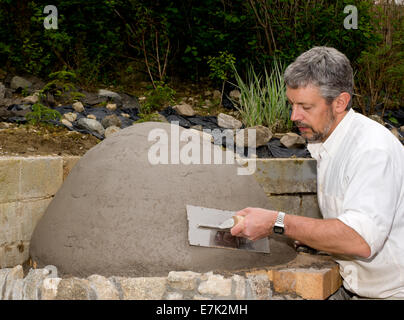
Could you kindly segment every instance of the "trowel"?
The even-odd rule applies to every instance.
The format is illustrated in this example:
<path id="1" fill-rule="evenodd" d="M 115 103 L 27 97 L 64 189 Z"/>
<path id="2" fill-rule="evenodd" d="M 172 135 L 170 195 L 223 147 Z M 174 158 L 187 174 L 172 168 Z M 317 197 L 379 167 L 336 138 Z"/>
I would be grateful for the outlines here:
<path id="1" fill-rule="evenodd" d="M 189 229 L 188 230 L 188 236 L 189 244 L 195 246 L 218 248 L 223 248 L 237 250 L 245 250 L 255 252 L 270 253 L 269 246 L 269 241 L 267 237 L 256 241 L 252 241 L 245 238 L 232 236 L 229 230 L 238 223 L 242 223 L 243 217 L 234 215 L 236 212 L 196 206 L 190 205 L 186 205 Z"/>

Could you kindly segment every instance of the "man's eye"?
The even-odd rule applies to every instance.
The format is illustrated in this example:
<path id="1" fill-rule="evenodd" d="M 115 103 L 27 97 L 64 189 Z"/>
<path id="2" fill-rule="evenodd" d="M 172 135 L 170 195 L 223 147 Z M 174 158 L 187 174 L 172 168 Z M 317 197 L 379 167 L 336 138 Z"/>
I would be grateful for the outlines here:
<path id="1" fill-rule="evenodd" d="M 303 106 L 304 111 L 305 110 L 307 110 L 311 109 L 311 106 Z"/>

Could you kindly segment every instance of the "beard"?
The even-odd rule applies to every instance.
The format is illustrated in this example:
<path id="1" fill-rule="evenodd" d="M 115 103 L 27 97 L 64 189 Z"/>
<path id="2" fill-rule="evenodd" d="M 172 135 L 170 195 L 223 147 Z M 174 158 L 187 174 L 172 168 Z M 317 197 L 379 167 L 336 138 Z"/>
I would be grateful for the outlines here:
<path id="1" fill-rule="evenodd" d="M 335 118 L 331 111 L 330 113 L 331 109 L 327 114 L 327 118 L 328 118 L 326 123 L 321 131 L 318 131 L 314 130 L 314 128 L 307 124 L 303 122 L 297 121 L 294 122 L 297 127 L 301 127 L 310 129 L 312 133 L 311 136 L 307 133 L 304 132 L 300 134 L 310 143 L 315 143 L 324 142 L 325 139 L 328 135 L 334 123 L 335 119 Z"/>

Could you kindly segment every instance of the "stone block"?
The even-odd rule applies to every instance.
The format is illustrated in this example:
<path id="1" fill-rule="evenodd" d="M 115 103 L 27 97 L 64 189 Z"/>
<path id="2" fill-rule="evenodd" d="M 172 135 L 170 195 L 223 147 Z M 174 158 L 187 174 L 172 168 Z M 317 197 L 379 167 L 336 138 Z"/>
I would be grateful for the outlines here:
<path id="1" fill-rule="evenodd" d="M 78 156 L 67 156 L 63 157 L 63 181 L 64 181 L 74 166 L 80 159 L 82 157 Z"/>
<path id="2" fill-rule="evenodd" d="M 0 203 L 16 201 L 19 197 L 19 193 L 20 173 L 21 161 L 16 158 L 0 157 Z"/>
<path id="3" fill-rule="evenodd" d="M 309 268 L 303 268 L 293 269 L 293 268 L 278 270 L 273 270 L 273 283 L 274 291 L 281 293 L 294 293 L 305 299 L 312 299 L 321 300 L 325 299 L 338 290 L 342 283 L 339 273 L 338 265 L 319 269 Z"/>
<path id="4" fill-rule="evenodd" d="M 13 243 L 5 244 L 0 246 L 0 268 L 13 267 L 19 264 L 23 264 L 25 262 L 29 259 L 29 241 L 20 241 Z"/>
<path id="5" fill-rule="evenodd" d="M 201 282 L 198 288 L 198 292 L 202 294 L 203 294 L 226 297 L 231 295 L 232 291 L 232 280 L 230 279 L 225 279 L 223 276 L 219 275 L 210 275 L 206 281 Z"/>
<path id="6" fill-rule="evenodd" d="M 0 203 L 0 246 L 6 245 L 21 239 L 22 235 L 22 230 L 21 226 L 22 226 L 24 222 L 20 212 L 18 209 L 18 202 L 9 202 L 7 203 Z"/>
<path id="7" fill-rule="evenodd" d="M 27 275 L 24 279 L 23 292 L 23 299 L 26 300 L 39 300 L 40 298 L 42 283 L 49 275 L 50 271 L 46 269 L 30 269 Z"/>
<path id="8" fill-rule="evenodd" d="M 256 161 L 256 169 L 254 176 L 258 182 L 267 194 L 309 193 L 315 193 L 317 189 L 316 180 L 316 160 L 303 158 L 287 158 L 283 159 L 250 159 L 247 161 Z"/>
<path id="9" fill-rule="evenodd" d="M 18 204 L 19 213 L 22 219 L 21 224 L 22 233 L 21 231 L 21 237 L 15 240 L 31 241 L 30 240 L 33 232 L 38 222 L 41 218 L 46 210 L 46 209 L 52 200 L 52 197 L 48 198 L 36 200 L 23 201 Z"/>
<path id="10" fill-rule="evenodd" d="M 271 299 L 272 295 L 271 283 L 266 272 L 250 274 L 247 277 L 248 294 L 248 298 L 250 299 L 259 300 L 267 300 Z"/>
<path id="11" fill-rule="evenodd" d="M 28 157 L 21 161 L 20 197 L 23 199 L 38 198 L 43 198 L 55 195 L 62 183 L 63 179 L 63 162 L 61 157 Z"/>
<path id="12" fill-rule="evenodd" d="M 42 282 L 41 293 L 41 299 L 44 300 L 55 300 L 57 296 L 57 292 L 58 286 L 60 282 L 63 279 L 59 278 L 47 278 Z"/>
<path id="13" fill-rule="evenodd" d="M 323 218 L 318 203 L 317 195 L 313 194 L 314 195 L 302 195 L 301 198 L 301 210 L 300 215 L 302 216 L 321 219 Z"/>
<path id="14" fill-rule="evenodd" d="M 23 300 L 23 290 L 24 280 L 22 279 L 16 279 L 18 280 L 14 280 L 12 289 L 11 293 L 9 297 L 10 300 Z"/>
<path id="15" fill-rule="evenodd" d="M 62 279 L 58 284 L 57 288 L 57 292 L 55 300 L 91 300 L 95 298 L 95 295 L 91 288 L 89 280 L 77 278 L 73 277 L 73 278 Z"/>
<path id="16" fill-rule="evenodd" d="M 246 293 L 246 280 L 245 278 L 238 275 L 234 275 L 232 278 L 233 282 L 234 292 L 235 297 L 237 300 L 241 300 L 245 299 Z"/>
<path id="17" fill-rule="evenodd" d="M 166 287 L 166 277 L 150 277 L 130 278 L 114 277 L 115 281 L 119 283 L 123 293 L 123 300 L 160 300 L 164 295 Z"/>
<path id="18" fill-rule="evenodd" d="M 183 294 L 178 292 L 170 292 L 172 293 L 168 293 L 166 297 L 166 300 L 182 300 L 183 298 Z"/>
<path id="19" fill-rule="evenodd" d="M 14 286 L 16 280 L 22 280 L 24 276 L 23 271 L 22 265 L 18 265 L 13 268 L 9 270 L 5 283 L 5 291 L 3 287 L 4 293 L 2 300 L 11 300 Z"/>
<path id="20" fill-rule="evenodd" d="M 197 280 L 200 275 L 201 274 L 190 271 L 179 272 L 175 271 L 171 271 L 168 275 L 167 280 L 168 285 L 172 287 L 173 289 L 184 290 L 194 290 L 196 287 Z"/>
<path id="21" fill-rule="evenodd" d="M 278 211 L 283 211 L 289 214 L 300 215 L 301 213 L 301 197 L 297 194 L 295 195 L 267 195 L 268 199 L 268 208 Z"/>
<path id="22" fill-rule="evenodd" d="M 90 282 L 90 285 L 94 291 L 96 295 L 96 299 L 99 300 L 119 300 L 119 294 L 117 288 L 115 287 L 111 281 L 104 277 L 99 275 L 92 275 L 87 278 Z"/>

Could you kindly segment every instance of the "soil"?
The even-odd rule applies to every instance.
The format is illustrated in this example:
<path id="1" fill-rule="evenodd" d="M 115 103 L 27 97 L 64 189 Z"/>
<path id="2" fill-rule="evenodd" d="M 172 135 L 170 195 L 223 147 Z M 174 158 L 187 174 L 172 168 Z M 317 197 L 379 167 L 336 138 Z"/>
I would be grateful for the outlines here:
<path id="1" fill-rule="evenodd" d="M 72 131 L 62 127 L 41 125 L 20 125 L 12 123 L 0 122 L 0 156 L 20 156 L 43 155 L 60 155 L 58 156 L 73 155 L 82 156 L 90 149 L 101 141 L 90 134 L 84 134 Z"/>

